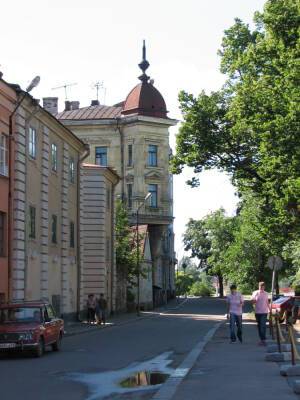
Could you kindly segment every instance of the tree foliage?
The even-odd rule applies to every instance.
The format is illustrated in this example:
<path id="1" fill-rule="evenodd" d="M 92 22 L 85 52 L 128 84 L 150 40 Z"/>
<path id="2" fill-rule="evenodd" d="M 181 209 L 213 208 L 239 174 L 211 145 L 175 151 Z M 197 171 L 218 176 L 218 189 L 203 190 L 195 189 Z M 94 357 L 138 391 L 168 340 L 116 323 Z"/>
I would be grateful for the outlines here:
<path id="1" fill-rule="evenodd" d="M 210 275 L 216 275 L 219 279 L 220 291 L 220 295 L 223 296 L 223 287 L 224 265 L 225 264 L 224 255 L 227 249 L 233 241 L 233 235 L 234 219 L 226 216 L 225 214 L 225 210 L 221 208 L 200 220 L 189 219 L 184 236 L 185 251 L 191 251 L 192 257 L 196 257 L 200 260 L 200 264 Z"/>
<path id="2" fill-rule="evenodd" d="M 133 243 L 133 237 L 132 230 L 129 224 L 127 212 L 121 201 L 117 201 L 116 208 L 115 238 L 116 254 L 116 263 L 118 272 L 124 276 L 128 283 L 134 284 L 137 274 L 137 262 L 136 254 L 137 256 L 136 248 Z"/>
<path id="3" fill-rule="evenodd" d="M 263 13 L 255 13 L 255 28 L 252 32 L 248 25 L 237 19 L 232 27 L 225 31 L 219 54 L 221 58 L 221 72 L 226 75 L 226 83 L 220 90 L 209 94 L 202 92 L 197 97 L 182 90 L 179 95 L 179 101 L 184 120 L 177 137 L 176 153 L 171 162 L 173 173 L 180 173 L 185 166 L 192 167 L 195 174 L 189 184 L 196 187 L 199 183 L 197 174 L 206 169 L 216 168 L 229 174 L 241 199 L 241 214 L 238 219 L 238 228 L 235 228 L 234 245 L 230 250 L 228 257 L 233 261 L 243 254 L 244 258 L 243 279 L 247 280 L 252 269 L 256 277 L 263 274 L 261 262 L 255 262 L 255 257 L 266 257 L 270 254 L 286 255 L 283 250 L 291 242 L 299 244 L 300 220 L 300 142 L 299 122 L 300 86 L 299 56 L 300 44 L 299 38 L 300 5 L 299 0 L 267 0 Z M 208 252 L 202 222 L 194 223 L 199 229 L 202 242 L 196 250 L 201 259 Z M 291 265 L 292 260 L 286 257 L 287 265 Z M 260 249 L 259 256 L 255 253 L 255 248 Z"/>

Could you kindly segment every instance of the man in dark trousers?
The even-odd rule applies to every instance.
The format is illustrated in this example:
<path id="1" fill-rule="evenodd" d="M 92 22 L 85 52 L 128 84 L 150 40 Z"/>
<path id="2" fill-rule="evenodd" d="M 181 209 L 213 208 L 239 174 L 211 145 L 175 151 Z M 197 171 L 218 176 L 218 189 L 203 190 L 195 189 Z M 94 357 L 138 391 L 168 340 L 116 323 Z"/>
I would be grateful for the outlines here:
<path id="1" fill-rule="evenodd" d="M 97 319 L 98 324 L 104 323 L 102 324 L 105 325 L 106 321 L 106 317 L 107 303 L 106 299 L 105 299 L 103 294 L 100 294 L 100 298 L 98 300 L 96 310 Z"/>

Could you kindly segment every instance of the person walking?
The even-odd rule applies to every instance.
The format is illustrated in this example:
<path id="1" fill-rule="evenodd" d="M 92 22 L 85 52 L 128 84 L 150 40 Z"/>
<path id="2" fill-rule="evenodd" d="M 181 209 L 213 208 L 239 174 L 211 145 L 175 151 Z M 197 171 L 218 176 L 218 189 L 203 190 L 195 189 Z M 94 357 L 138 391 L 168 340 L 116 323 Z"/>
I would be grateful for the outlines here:
<path id="1" fill-rule="evenodd" d="M 265 345 L 266 335 L 266 325 L 268 313 L 270 309 L 268 294 L 265 290 L 265 282 L 259 282 L 259 289 L 253 292 L 251 300 L 255 307 L 255 315 L 257 323 L 259 337 L 260 339 L 259 345 Z"/>
<path id="2" fill-rule="evenodd" d="M 105 299 L 103 294 L 100 294 L 100 298 L 98 299 L 96 309 L 97 323 L 101 325 L 102 322 L 103 324 L 104 326 L 106 322 L 106 317 L 107 303 L 106 299 Z"/>
<path id="3" fill-rule="evenodd" d="M 230 335 L 231 343 L 235 343 L 237 337 L 242 344 L 242 310 L 244 303 L 244 299 L 241 293 L 237 292 L 237 288 L 235 284 L 231 284 L 230 289 L 231 293 L 227 297 L 227 317 L 230 322 Z"/>
<path id="4" fill-rule="evenodd" d="M 94 294 L 90 294 L 88 295 L 87 304 L 87 319 L 88 323 L 93 323 L 95 322 L 95 318 L 96 300 Z"/>

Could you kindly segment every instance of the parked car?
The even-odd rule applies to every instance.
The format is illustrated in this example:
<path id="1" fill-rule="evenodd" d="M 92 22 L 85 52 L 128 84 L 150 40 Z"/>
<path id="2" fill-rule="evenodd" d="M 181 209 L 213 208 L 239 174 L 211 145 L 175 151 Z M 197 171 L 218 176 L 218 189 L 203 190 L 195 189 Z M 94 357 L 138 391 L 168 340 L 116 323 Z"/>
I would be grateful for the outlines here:
<path id="1" fill-rule="evenodd" d="M 292 322 L 295 323 L 300 317 L 300 296 L 282 296 L 278 298 L 272 303 L 272 314 L 278 313 L 280 322 L 284 322 L 287 318 L 292 317 Z"/>
<path id="2" fill-rule="evenodd" d="M 63 320 L 57 317 L 51 304 L 41 301 L 34 302 L 25 302 L 4 304 L 0 304 L 0 351 L 23 351 L 30 350 L 37 358 L 43 355 L 46 346 L 51 345 L 54 351 L 60 350 L 64 331 L 64 324 Z"/>

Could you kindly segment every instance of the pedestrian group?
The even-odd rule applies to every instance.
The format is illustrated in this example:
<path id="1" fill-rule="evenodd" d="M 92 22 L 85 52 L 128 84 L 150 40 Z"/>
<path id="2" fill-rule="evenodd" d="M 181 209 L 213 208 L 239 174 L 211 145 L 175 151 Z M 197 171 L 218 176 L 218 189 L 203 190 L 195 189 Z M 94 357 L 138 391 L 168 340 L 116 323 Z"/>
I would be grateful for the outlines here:
<path id="1" fill-rule="evenodd" d="M 97 298 L 94 294 L 90 294 L 88 295 L 87 304 L 87 321 L 90 325 L 95 323 L 101 325 L 101 324 L 105 325 L 106 324 L 106 320 L 107 302 L 103 294 L 100 294 L 99 298 Z"/>
<path id="2" fill-rule="evenodd" d="M 230 285 L 230 293 L 227 297 L 227 317 L 230 322 L 230 337 L 231 343 L 235 343 L 237 339 L 242 343 L 242 311 L 244 303 L 244 299 L 241 293 L 238 292 L 235 284 Z M 271 311 L 268 296 L 268 294 L 265 290 L 265 282 L 259 282 L 258 289 L 252 293 L 251 301 L 255 309 L 255 316 L 257 323 L 258 333 L 260 341 L 258 345 L 265 345 L 266 337 L 266 327 L 268 312 Z"/>

